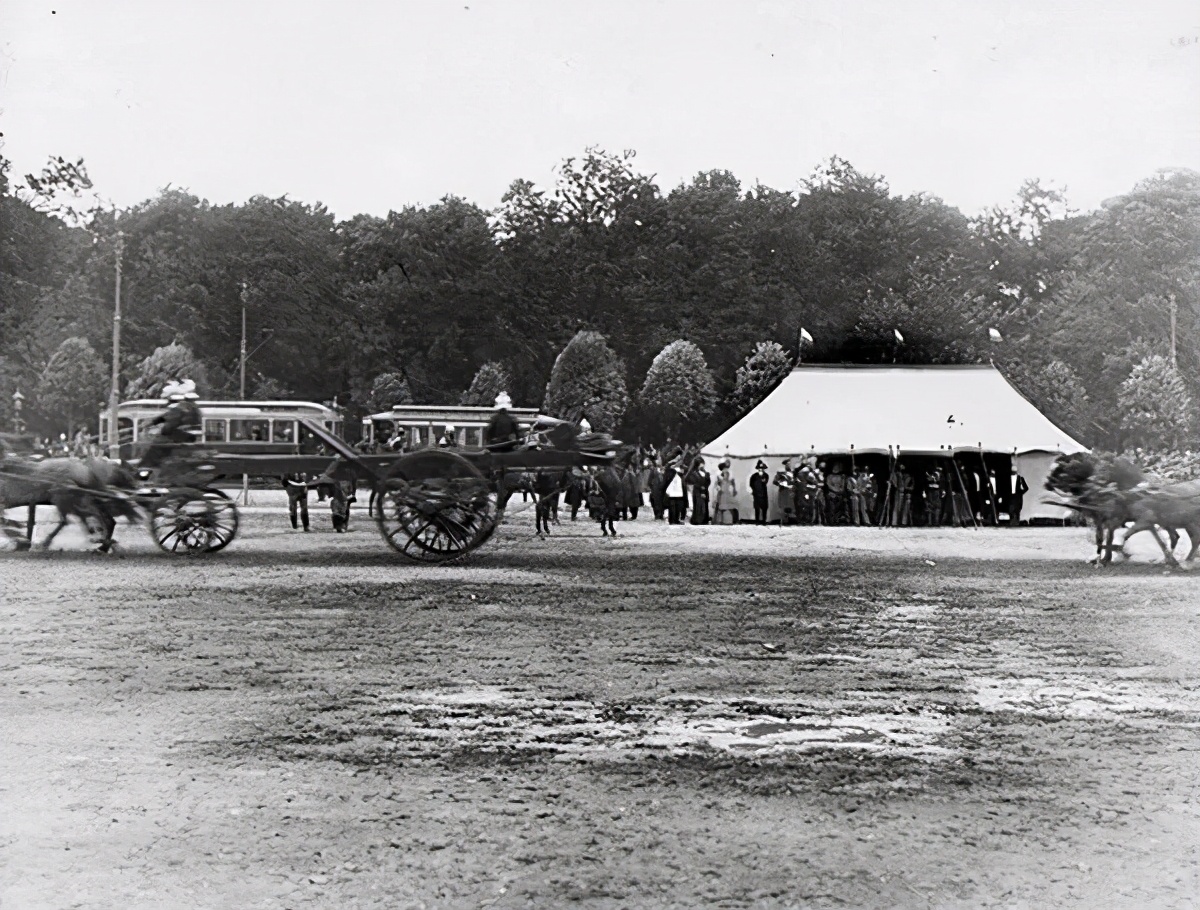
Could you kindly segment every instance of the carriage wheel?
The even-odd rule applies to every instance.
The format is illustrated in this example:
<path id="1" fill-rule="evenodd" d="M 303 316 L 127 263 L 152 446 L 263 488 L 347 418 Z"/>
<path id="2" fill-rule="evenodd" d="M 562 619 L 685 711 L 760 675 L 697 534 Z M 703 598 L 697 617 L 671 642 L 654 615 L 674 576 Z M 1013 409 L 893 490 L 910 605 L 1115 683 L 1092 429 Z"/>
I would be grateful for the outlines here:
<path id="1" fill-rule="evenodd" d="M 203 554 L 217 552 L 229 544 L 237 534 L 239 520 L 236 507 L 227 495 L 217 489 L 187 489 L 168 493 L 153 506 L 150 522 L 151 535 L 160 549 L 167 553 Z"/>
<path id="2" fill-rule="evenodd" d="M 378 527 L 387 544 L 403 555 L 416 561 L 436 563 L 458 558 L 482 545 L 493 533 L 496 523 L 496 493 L 494 487 L 473 464 L 455 453 L 434 450 L 409 454 L 396 462 L 381 485 Z"/>

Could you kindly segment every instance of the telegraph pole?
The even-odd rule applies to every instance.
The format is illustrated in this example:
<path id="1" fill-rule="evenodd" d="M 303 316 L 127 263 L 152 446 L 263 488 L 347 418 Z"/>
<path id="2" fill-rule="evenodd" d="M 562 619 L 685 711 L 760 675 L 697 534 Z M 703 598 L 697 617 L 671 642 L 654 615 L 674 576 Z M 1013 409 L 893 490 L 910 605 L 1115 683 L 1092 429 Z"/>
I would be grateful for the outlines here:
<path id="1" fill-rule="evenodd" d="M 109 402 L 108 439 L 109 457 L 115 459 L 120 457 L 118 424 L 119 384 L 119 367 L 121 320 L 121 290 L 123 243 L 123 232 L 117 231 L 116 247 L 113 334 L 112 368 Z"/>
<path id="2" fill-rule="evenodd" d="M 241 335 L 239 364 L 240 362 L 240 391 L 239 400 L 246 401 L 246 362 L 247 358 L 246 349 L 246 304 L 248 291 L 247 283 L 243 281 L 241 291 Z"/>

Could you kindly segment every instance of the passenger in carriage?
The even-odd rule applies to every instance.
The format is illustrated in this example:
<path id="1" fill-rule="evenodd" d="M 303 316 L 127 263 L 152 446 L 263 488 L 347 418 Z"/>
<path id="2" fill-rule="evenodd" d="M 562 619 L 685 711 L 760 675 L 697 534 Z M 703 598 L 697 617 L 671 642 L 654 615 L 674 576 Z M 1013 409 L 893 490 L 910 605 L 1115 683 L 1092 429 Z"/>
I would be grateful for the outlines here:
<path id="1" fill-rule="evenodd" d="M 439 440 L 438 445 L 441 448 L 458 448 L 458 443 L 455 425 L 447 425 L 442 435 Z"/>
<path id="2" fill-rule="evenodd" d="M 494 451 L 511 451 L 520 443 L 520 434 L 519 425 L 509 412 L 512 405 L 511 399 L 507 392 L 502 391 L 495 399 L 496 411 L 492 414 L 484 431 L 483 443 L 485 447 Z"/>
<path id="3" fill-rule="evenodd" d="M 170 403 L 166 410 L 148 425 L 162 427 L 140 463 L 141 468 L 155 467 L 161 464 L 179 445 L 193 443 L 201 437 L 202 421 L 195 390 L 195 383 L 188 379 L 180 382 L 172 382 L 164 386 L 163 393 Z"/>

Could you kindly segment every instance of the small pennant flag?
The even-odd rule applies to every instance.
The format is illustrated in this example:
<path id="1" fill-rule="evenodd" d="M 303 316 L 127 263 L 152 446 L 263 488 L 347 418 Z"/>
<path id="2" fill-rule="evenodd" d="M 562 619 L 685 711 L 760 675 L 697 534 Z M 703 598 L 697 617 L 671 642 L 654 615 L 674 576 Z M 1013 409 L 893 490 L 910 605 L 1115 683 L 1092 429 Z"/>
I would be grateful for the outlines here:
<path id="1" fill-rule="evenodd" d="M 897 342 L 903 344 L 904 342 L 904 337 L 898 329 L 894 329 L 894 335 Z"/>
<path id="2" fill-rule="evenodd" d="M 1003 338 L 1000 332 L 995 328 L 989 328 L 989 336 L 992 342 L 1001 342 Z"/>
<path id="3" fill-rule="evenodd" d="M 813 338 L 807 330 L 802 327 L 800 330 L 800 337 L 802 341 L 809 344 L 813 343 Z"/>

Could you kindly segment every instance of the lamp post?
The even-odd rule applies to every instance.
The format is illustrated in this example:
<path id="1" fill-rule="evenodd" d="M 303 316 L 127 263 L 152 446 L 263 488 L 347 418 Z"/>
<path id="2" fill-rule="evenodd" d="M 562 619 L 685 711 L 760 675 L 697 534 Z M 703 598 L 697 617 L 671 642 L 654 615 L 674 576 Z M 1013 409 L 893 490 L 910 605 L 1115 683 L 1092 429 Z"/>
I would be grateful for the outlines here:
<path id="1" fill-rule="evenodd" d="M 241 334 L 239 354 L 239 362 L 240 384 L 239 400 L 245 401 L 246 397 L 245 383 L 246 377 L 246 362 L 247 358 L 246 345 L 246 305 L 248 293 L 248 283 L 242 282 L 240 295 L 241 305 Z"/>
<path id="2" fill-rule="evenodd" d="M 108 438 L 109 458 L 120 459 L 117 412 L 119 400 L 119 371 L 121 312 L 121 289 L 123 242 L 123 232 L 118 231 L 116 243 L 114 302 L 112 369 L 109 401 Z"/>
<path id="3" fill-rule="evenodd" d="M 24 397 L 18 388 L 13 394 L 12 399 L 13 399 L 14 415 L 13 421 L 15 433 L 20 434 L 24 432 L 24 427 L 22 417 L 22 406 Z"/>

